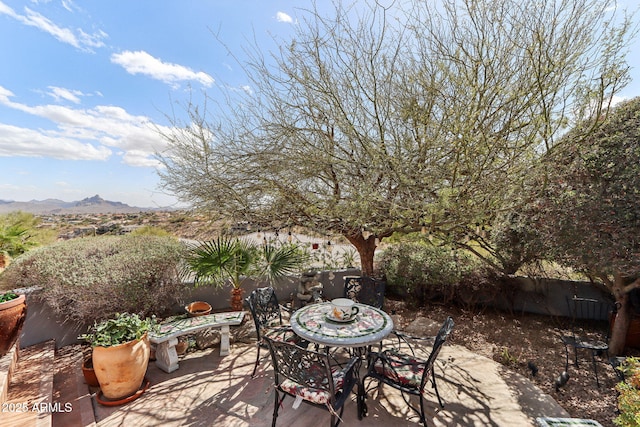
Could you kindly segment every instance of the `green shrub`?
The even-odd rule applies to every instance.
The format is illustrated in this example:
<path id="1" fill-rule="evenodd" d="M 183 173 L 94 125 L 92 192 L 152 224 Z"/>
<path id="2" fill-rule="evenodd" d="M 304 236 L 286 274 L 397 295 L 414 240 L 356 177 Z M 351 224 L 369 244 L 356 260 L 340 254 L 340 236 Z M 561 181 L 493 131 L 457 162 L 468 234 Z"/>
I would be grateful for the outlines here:
<path id="1" fill-rule="evenodd" d="M 618 400 L 618 408 L 620 412 L 618 416 L 614 419 L 614 423 L 618 426 L 625 427 L 640 427 L 640 358 L 628 357 L 619 368 L 624 374 L 625 380 L 616 385 L 616 389 L 619 393 Z"/>
<path id="2" fill-rule="evenodd" d="M 155 314 L 164 315 L 174 305 L 185 286 L 180 278 L 181 265 L 186 247 L 175 238 L 148 236 L 99 236 L 70 240 L 33 250 L 18 258 L 0 275 L 0 286 L 10 288 L 38 286 L 42 288 L 45 301 L 55 312 L 73 321 L 88 323 L 108 318 L 120 312 L 136 313 L 145 317 Z"/>
<path id="3" fill-rule="evenodd" d="M 435 300 L 449 302 L 457 298 L 459 302 L 471 304 L 475 301 L 468 300 L 482 287 L 486 288 L 495 284 L 492 278 L 491 270 L 480 264 L 477 259 L 462 251 L 455 251 L 428 243 L 418 242 L 409 242 L 392 245 L 383 251 L 378 261 L 379 268 L 385 276 L 387 281 L 387 291 L 391 294 L 406 296 L 416 305 L 429 301 Z"/>

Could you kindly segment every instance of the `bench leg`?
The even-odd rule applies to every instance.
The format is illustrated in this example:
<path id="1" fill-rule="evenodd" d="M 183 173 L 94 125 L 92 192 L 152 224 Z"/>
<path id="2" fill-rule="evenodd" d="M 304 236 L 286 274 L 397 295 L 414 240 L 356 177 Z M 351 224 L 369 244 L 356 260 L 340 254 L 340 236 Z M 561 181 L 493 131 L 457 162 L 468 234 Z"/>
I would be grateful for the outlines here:
<path id="1" fill-rule="evenodd" d="M 170 373 L 178 369 L 178 357 L 175 345 L 176 346 L 178 342 L 178 338 L 172 338 L 157 345 L 156 352 L 156 365 L 165 372 Z"/>
<path id="2" fill-rule="evenodd" d="M 221 333 L 220 352 L 220 356 L 225 356 L 229 354 L 230 346 L 230 329 L 228 325 L 223 325 L 225 326 L 221 326 Z"/>

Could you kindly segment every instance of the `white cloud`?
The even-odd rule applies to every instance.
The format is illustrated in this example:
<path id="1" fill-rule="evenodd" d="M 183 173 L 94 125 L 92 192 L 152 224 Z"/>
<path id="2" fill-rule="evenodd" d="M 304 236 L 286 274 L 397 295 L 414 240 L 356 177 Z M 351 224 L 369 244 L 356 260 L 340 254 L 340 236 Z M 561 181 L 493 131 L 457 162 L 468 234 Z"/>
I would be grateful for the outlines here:
<path id="1" fill-rule="evenodd" d="M 91 51 L 91 48 L 101 47 L 105 44 L 101 41 L 108 35 L 102 31 L 92 34 L 86 33 L 80 29 L 75 34 L 73 30 L 59 26 L 49 19 L 41 14 L 27 7 L 24 8 L 25 14 L 19 14 L 0 0 L 0 14 L 4 14 L 28 26 L 34 27 L 44 32 L 49 34 L 58 40 L 82 50 Z"/>
<path id="2" fill-rule="evenodd" d="M 39 130 L 34 130 L 0 123 L 0 156 L 47 157 L 59 159 L 90 160 L 106 160 L 111 154 L 111 150 L 103 146 L 95 146 L 91 144 L 80 142 L 74 139 Z"/>
<path id="3" fill-rule="evenodd" d="M 71 90 L 63 88 L 52 86 L 47 87 L 50 91 L 48 94 L 56 100 L 56 101 L 65 100 L 78 104 L 80 103 L 80 96 L 84 96 L 83 92 L 76 90 Z"/>
<path id="4" fill-rule="evenodd" d="M 0 156 L 21 156 L 50 157 L 60 159 L 82 159 L 105 160 L 113 155 L 113 151 L 122 152 L 122 159 L 127 165 L 145 167 L 156 166 L 157 162 L 154 158 L 154 153 L 162 150 L 167 142 L 158 134 L 155 127 L 147 117 L 131 115 L 125 109 L 115 106 L 97 106 L 91 109 L 76 109 L 58 105 L 43 105 L 31 106 L 11 101 L 13 93 L 0 85 L 0 104 L 25 113 L 47 119 L 53 123 L 55 128 L 51 130 L 31 129 L 8 125 L 0 123 Z"/>
<path id="5" fill-rule="evenodd" d="M 209 88 L 214 82 L 214 78 L 203 72 L 196 72 L 189 68 L 181 65 L 164 62 L 143 51 L 124 51 L 121 53 L 112 55 L 110 60 L 114 63 L 122 66 L 129 74 L 143 74 L 166 83 L 174 85 L 182 81 L 197 81 Z"/>
<path id="6" fill-rule="evenodd" d="M 280 11 L 278 11 L 276 15 L 276 20 L 279 22 L 289 23 L 293 23 L 293 20 L 290 15 Z"/>

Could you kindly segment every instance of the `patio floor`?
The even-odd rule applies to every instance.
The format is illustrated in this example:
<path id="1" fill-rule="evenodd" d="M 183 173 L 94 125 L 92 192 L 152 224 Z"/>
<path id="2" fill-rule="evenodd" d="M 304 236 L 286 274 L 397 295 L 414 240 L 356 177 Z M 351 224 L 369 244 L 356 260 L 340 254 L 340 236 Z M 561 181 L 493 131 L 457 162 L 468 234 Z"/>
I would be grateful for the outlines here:
<path id="1" fill-rule="evenodd" d="M 151 362 L 146 376 L 152 384 L 140 398 L 123 406 L 113 407 L 102 406 L 93 399 L 96 423 L 100 427 L 137 425 L 152 426 L 270 426 L 274 399 L 272 370 L 267 351 L 260 352 L 265 356 L 255 379 L 250 377 L 255 359 L 256 344 L 235 343 L 228 356 L 219 357 L 218 348 L 190 353 L 180 359 L 178 370 L 170 374 L 163 372 Z M 475 354 L 460 346 L 445 344 L 436 363 L 439 390 L 446 406 L 439 413 L 435 394 L 428 399 L 428 421 L 430 426 L 536 426 L 535 418 L 539 416 L 564 417 L 569 415 L 550 396 L 546 395 L 526 378 L 511 372 L 492 360 Z M 417 416 L 409 410 L 398 392 L 384 385 L 380 390 L 374 388 L 367 398 L 368 416 L 361 421 L 357 419 L 355 396 L 345 405 L 342 426 L 419 426 Z M 328 424 L 330 415 L 327 411 L 303 404 L 297 409 L 292 409 L 293 398 L 287 397 L 280 411 L 277 424 L 281 426 L 312 427 Z"/>

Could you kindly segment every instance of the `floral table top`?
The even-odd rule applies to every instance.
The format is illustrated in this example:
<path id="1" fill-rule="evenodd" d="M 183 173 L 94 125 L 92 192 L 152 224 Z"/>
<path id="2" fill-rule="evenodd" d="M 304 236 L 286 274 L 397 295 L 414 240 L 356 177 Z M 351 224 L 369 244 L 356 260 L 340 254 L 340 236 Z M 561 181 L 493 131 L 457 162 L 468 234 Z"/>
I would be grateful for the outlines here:
<path id="1" fill-rule="evenodd" d="M 383 311 L 364 304 L 356 304 L 359 308 L 359 312 L 351 322 L 339 323 L 329 320 L 326 316 L 331 310 L 331 302 L 326 302 L 305 306 L 294 313 L 291 318 L 291 326 L 294 332 L 301 337 L 317 344 L 342 347 L 361 347 L 379 342 L 391 332 L 394 326 L 391 317 Z"/>

